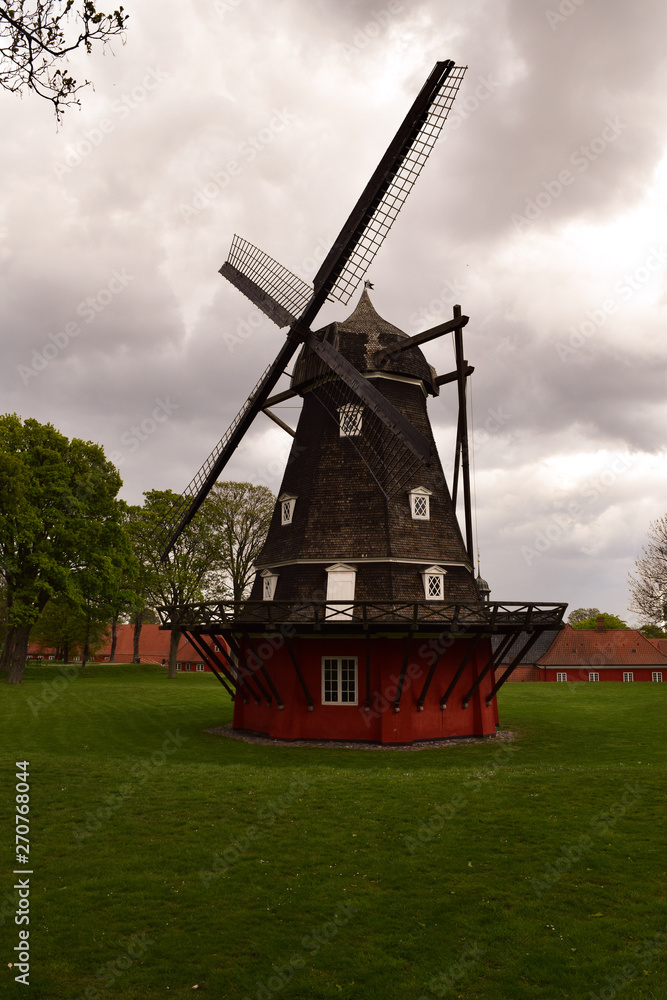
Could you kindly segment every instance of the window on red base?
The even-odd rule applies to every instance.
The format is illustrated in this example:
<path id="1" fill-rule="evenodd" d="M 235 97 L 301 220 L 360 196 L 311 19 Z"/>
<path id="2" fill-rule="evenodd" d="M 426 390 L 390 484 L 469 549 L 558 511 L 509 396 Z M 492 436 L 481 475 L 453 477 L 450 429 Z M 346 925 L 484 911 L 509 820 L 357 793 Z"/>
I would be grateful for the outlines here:
<path id="1" fill-rule="evenodd" d="M 357 661 L 356 657 L 322 657 L 322 704 L 334 704 L 357 705 Z"/>

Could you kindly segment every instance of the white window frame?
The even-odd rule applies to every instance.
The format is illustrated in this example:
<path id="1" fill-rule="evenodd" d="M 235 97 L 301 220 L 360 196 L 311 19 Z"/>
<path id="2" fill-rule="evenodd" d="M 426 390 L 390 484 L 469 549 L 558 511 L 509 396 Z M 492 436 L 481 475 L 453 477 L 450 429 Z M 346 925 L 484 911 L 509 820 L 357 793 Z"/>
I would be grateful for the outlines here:
<path id="1" fill-rule="evenodd" d="M 634 677 L 633 672 L 628 671 L 624 671 L 626 672 L 623 672 L 623 682 L 632 682 L 634 681 Z"/>
<path id="2" fill-rule="evenodd" d="M 589 672 L 589 682 L 599 682 L 599 672 Z"/>
<path id="3" fill-rule="evenodd" d="M 328 657 L 322 656 L 322 674 L 321 696 L 322 705 L 331 706 L 356 706 L 358 702 L 358 662 L 357 657 Z M 351 665 L 353 672 L 354 698 L 347 700 L 343 700 L 343 670 L 349 670 Z M 336 698 L 327 698 L 327 693 L 331 693 L 331 689 L 327 692 L 326 681 L 327 666 L 336 670 L 335 688 Z"/>
<path id="4" fill-rule="evenodd" d="M 363 406 L 351 403 L 347 403 L 342 406 L 338 407 L 339 421 L 339 437 L 349 437 L 360 436 L 362 431 L 363 413 Z"/>
<path id="5" fill-rule="evenodd" d="M 288 525 L 293 522 L 294 512 L 297 496 L 285 493 L 283 493 L 278 498 L 278 502 L 281 506 L 281 525 Z"/>
<path id="6" fill-rule="evenodd" d="M 267 601 L 273 600 L 274 598 L 277 582 L 279 574 L 274 573 L 268 569 L 262 571 L 260 575 L 262 579 L 262 600 Z"/>
<path id="7" fill-rule="evenodd" d="M 409 499 L 412 519 L 421 520 L 430 520 L 430 497 L 433 492 L 424 487 L 417 487 L 409 492 Z"/>
<path id="8" fill-rule="evenodd" d="M 663 679 L 662 676 L 662 671 L 653 671 L 652 674 L 652 682 L 656 682 L 661 683 Z"/>
<path id="9" fill-rule="evenodd" d="M 430 601 L 444 601 L 444 578 L 447 572 L 443 567 L 434 565 L 422 571 L 422 575 L 425 598 Z M 439 592 L 437 595 L 433 592 L 436 585 L 435 580 L 439 581 L 437 587 Z"/>
<path id="10" fill-rule="evenodd" d="M 203 672 L 204 670 L 204 664 L 202 663 L 197 663 L 196 666 L 196 671 L 199 672 Z"/>
<path id="11" fill-rule="evenodd" d="M 565 672 L 557 672 L 556 677 L 556 681 L 559 682 L 566 682 L 567 680 L 567 673 Z"/>
<path id="12" fill-rule="evenodd" d="M 178 671 L 182 671 L 182 665 L 181 663 L 177 663 L 176 666 L 176 670 Z"/>
<path id="13" fill-rule="evenodd" d="M 327 588 L 326 601 L 354 601 L 356 588 L 356 567 L 347 564 L 337 563 L 326 568 L 327 578 Z M 351 621 L 353 617 L 353 604 L 345 605 L 334 604 L 326 607 L 325 616 L 326 620 Z"/>

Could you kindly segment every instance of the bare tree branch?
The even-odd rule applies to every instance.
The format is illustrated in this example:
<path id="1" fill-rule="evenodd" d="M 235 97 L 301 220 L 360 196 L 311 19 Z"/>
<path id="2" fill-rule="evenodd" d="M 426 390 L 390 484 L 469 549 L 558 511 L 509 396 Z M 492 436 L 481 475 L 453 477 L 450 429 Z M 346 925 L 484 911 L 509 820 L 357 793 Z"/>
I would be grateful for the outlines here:
<path id="1" fill-rule="evenodd" d="M 127 17 L 122 6 L 110 14 L 98 12 L 92 0 L 80 0 L 77 10 L 74 0 L 17 0 L 11 4 L 0 2 L 0 86 L 6 90 L 15 93 L 28 89 L 52 103 L 58 121 L 67 106 L 80 104 L 76 93 L 91 82 L 87 80 L 80 83 L 70 75 L 63 64 L 68 54 L 82 47 L 90 54 L 94 42 L 105 44 L 115 36 L 123 40 Z"/>
<path id="2" fill-rule="evenodd" d="M 649 544 L 642 549 L 643 555 L 636 560 L 636 574 L 629 574 L 629 580 L 632 602 L 629 608 L 638 615 L 644 624 L 660 626 L 664 628 L 667 621 L 667 514 L 650 524 L 648 532 Z"/>

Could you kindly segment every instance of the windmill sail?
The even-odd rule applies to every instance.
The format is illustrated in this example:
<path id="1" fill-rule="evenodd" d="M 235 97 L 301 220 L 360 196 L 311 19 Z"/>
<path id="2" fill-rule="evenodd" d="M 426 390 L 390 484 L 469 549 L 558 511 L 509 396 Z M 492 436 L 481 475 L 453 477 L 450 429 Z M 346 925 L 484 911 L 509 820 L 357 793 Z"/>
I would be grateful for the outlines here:
<path id="1" fill-rule="evenodd" d="M 326 289 L 328 295 L 346 304 L 366 273 L 420 173 L 442 129 L 457 94 L 467 67 L 456 67 L 452 61 L 438 63 L 417 98 L 340 233 L 331 250 L 314 279 L 315 290 Z"/>
<path id="2" fill-rule="evenodd" d="M 234 235 L 227 261 L 222 266 L 219 272 L 231 282 L 259 308 L 280 327 L 291 326 L 304 311 L 313 294 L 311 287 L 266 253 L 238 235 Z"/>

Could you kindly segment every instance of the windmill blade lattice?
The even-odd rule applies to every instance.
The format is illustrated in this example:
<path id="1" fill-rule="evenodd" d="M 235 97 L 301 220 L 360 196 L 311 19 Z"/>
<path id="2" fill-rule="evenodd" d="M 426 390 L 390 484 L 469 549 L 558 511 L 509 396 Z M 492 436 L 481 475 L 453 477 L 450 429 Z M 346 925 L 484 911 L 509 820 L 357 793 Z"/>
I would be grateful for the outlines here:
<path id="1" fill-rule="evenodd" d="M 415 471 L 423 466 L 421 459 L 408 449 L 398 435 L 390 430 L 384 421 L 368 407 L 361 407 L 359 397 L 342 379 L 328 378 L 312 390 L 315 397 L 339 427 L 341 422 L 341 412 L 346 415 L 350 431 L 346 438 L 359 454 L 383 493 L 388 497 L 393 496 L 409 481 Z"/>
<path id="2" fill-rule="evenodd" d="M 172 508 L 171 516 L 164 524 L 159 541 L 163 549 L 162 558 L 165 559 L 181 533 L 194 516 L 219 476 L 243 435 L 284 371 L 285 366 L 298 347 L 298 341 L 287 339 L 279 355 L 264 372 L 226 432 Z"/>
<path id="3" fill-rule="evenodd" d="M 219 271 L 233 283 L 279 326 L 291 325 L 304 311 L 313 294 L 313 288 L 263 251 L 238 235 L 234 235 L 227 261 Z"/>
<path id="4" fill-rule="evenodd" d="M 347 258 L 328 293 L 329 298 L 334 298 L 346 304 L 366 273 L 410 192 L 442 130 L 467 69 L 449 64 L 438 64 L 442 78 L 435 95 L 430 97 L 426 108 L 416 121 L 412 118 L 414 107 L 409 113 L 394 140 L 399 148 L 392 150 L 391 146 L 345 225 L 338 239 L 337 245 L 357 234 L 346 246 L 344 253 Z M 317 291 L 328 277 L 327 259 L 313 281 Z"/>

